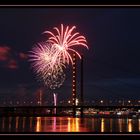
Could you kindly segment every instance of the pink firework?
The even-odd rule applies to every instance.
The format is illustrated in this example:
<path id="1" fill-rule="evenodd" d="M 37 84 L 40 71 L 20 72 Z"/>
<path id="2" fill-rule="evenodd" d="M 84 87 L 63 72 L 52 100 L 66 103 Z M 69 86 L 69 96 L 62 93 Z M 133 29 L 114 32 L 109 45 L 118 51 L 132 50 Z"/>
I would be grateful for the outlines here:
<path id="1" fill-rule="evenodd" d="M 65 29 L 62 23 L 61 25 L 61 29 L 60 30 L 56 27 L 53 28 L 56 30 L 56 34 L 53 33 L 49 31 L 42 32 L 45 33 L 47 33 L 51 35 L 48 39 L 47 42 L 50 42 L 53 46 L 54 47 L 57 49 L 57 53 L 56 53 L 59 58 L 62 58 L 58 60 L 60 61 L 61 59 L 62 63 L 66 64 L 65 63 L 69 64 L 69 59 L 73 65 L 73 61 L 71 56 L 69 52 L 70 51 L 74 53 L 81 59 L 81 58 L 80 54 L 74 49 L 70 47 L 75 46 L 82 46 L 87 48 L 88 50 L 87 42 L 85 37 L 80 35 L 79 34 L 78 32 L 74 33 L 73 34 L 73 30 L 77 27 L 74 26 L 71 28 L 70 29 L 68 25 Z"/>
<path id="2" fill-rule="evenodd" d="M 59 62 L 62 62 L 58 59 L 60 59 L 58 55 L 57 56 L 57 52 L 56 48 L 52 47 L 52 45 L 48 43 L 39 43 L 32 48 L 32 51 L 30 51 L 31 54 L 29 55 L 31 59 L 29 60 L 32 61 L 32 66 L 37 73 L 43 73 L 43 75 L 49 74 L 51 75 L 53 73 L 57 73 L 55 72 L 59 69 L 63 69 L 61 68 L 66 66 L 62 63 Z M 49 72 L 51 73 L 48 73 Z"/>
<path id="3" fill-rule="evenodd" d="M 60 87 L 64 81 L 65 77 L 65 75 L 63 71 L 63 68 L 65 68 L 65 66 L 61 61 L 58 55 L 57 54 L 57 49 L 54 47 L 49 43 L 38 43 L 38 44 L 34 46 L 30 52 L 29 56 L 32 63 L 32 67 L 33 69 L 37 74 L 39 78 L 39 80 L 43 80 L 44 82 L 49 88 L 54 89 L 57 87 Z"/>

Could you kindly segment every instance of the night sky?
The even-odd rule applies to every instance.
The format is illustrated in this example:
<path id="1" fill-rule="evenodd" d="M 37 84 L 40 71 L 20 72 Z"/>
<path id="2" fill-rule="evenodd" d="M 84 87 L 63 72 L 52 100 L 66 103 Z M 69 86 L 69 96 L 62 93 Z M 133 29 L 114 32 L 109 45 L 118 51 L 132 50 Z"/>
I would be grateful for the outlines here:
<path id="1" fill-rule="evenodd" d="M 52 27 L 56 26 L 60 28 L 60 24 L 62 23 L 66 26 L 76 26 L 76 31 L 85 36 L 88 42 L 89 50 L 85 49 L 81 49 L 84 56 L 84 97 L 87 99 L 99 99 L 103 98 L 108 99 L 140 99 L 140 24 L 140 8 L 103 8 L 94 7 L 86 8 L 65 8 L 67 7 L 59 8 L 48 7 L 36 8 L 19 8 L 0 8 L 0 98 L 4 99 L 8 97 L 8 99 L 23 97 L 33 97 L 36 92 L 41 85 L 37 80 L 30 66 L 27 55 L 33 45 L 44 37 L 40 34 L 46 30 L 54 31 Z M 54 92 L 58 92 L 60 98 L 70 98 L 71 94 L 71 86 L 70 69 L 67 69 L 67 77 L 62 87 Z M 45 92 L 45 96 L 50 95 L 46 88 Z M 77 73 L 80 73 L 79 68 Z"/>

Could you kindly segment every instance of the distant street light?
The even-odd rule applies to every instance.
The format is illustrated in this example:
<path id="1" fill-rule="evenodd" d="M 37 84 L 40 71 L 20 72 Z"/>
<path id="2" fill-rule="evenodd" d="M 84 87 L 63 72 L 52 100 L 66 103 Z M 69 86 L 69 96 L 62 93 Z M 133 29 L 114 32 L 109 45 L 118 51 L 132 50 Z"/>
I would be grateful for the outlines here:
<path id="1" fill-rule="evenodd" d="M 128 103 L 131 103 L 130 99 L 129 101 L 128 99 Z"/>
<path id="2" fill-rule="evenodd" d="M 69 99 L 68 103 L 70 104 L 71 103 Z"/>
<path id="3" fill-rule="evenodd" d="M 100 102 L 102 105 L 103 101 L 103 100 L 101 100 Z"/>

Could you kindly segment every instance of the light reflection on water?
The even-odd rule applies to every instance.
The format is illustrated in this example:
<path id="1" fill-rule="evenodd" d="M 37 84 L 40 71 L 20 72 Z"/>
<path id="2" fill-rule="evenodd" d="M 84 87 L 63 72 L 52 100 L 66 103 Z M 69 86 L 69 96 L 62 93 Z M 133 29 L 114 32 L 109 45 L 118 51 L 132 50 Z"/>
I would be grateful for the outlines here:
<path id="1" fill-rule="evenodd" d="M 128 132 L 132 132 L 132 119 L 128 119 Z"/>
<path id="2" fill-rule="evenodd" d="M 100 132 L 125 132 L 135 132 L 139 133 L 140 131 L 140 119 L 125 119 L 117 118 L 119 119 L 111 118 L 82 118 L 62 117 L 0 117 L 0 132 L 95 132 L 93 133 Z"/>
<path id="3" fill-rule="evenodd" d="M 40 132 L 41 130 L 41 117 L 37 117 L 37 118 L 36 131 L 36 132 Z"/>
<path id="4" fill-rule="evenodd" d="M 101 132 L 104 132 L 105 126 L 104 122 L 104 118 L 102 118 L 101 121 Z"/>

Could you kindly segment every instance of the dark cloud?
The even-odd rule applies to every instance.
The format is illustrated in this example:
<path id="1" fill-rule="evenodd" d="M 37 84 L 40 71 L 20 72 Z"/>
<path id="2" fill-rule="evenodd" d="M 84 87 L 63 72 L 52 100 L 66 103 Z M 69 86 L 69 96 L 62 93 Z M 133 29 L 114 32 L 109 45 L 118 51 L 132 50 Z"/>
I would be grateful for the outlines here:
<path id="1" fill-rule="evenodd" d="M 11 51 L 10 47 L 6 46 L 0 46 L 0 61 L 7 61 L 9 59 L 10 49 Z"/>
<path id="2" fill-rule="evenodd" d="M 9 69 L 17 69 L 18 67 L 17 61 L 13 59 L 9 60 L 5 67 Z"/>
<path id="3" fill-rule="evenodd" d="M 12 48 L 12 47 L 5 45 L 1 45 L 0 48 L 0 67 L 3 68 L 15 70 L 16 69 L 19 67 L 18 62 L 17 55 L 16 57 L 17 52 L 13 49 Z M 23 59 L 27 59 L 27 58 L 26 54 L 22 53 L 19 53 L 19 58 L 23 60 Z"/>

